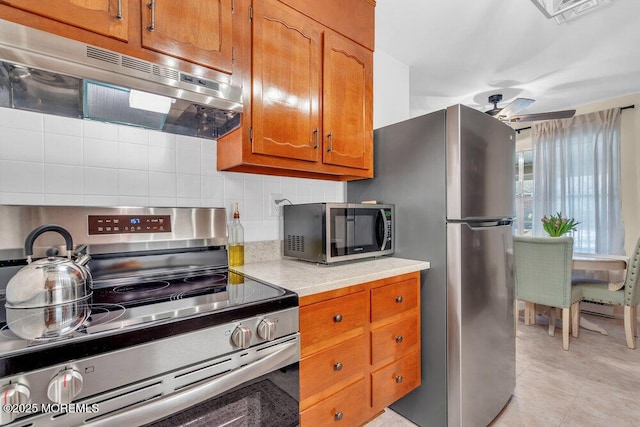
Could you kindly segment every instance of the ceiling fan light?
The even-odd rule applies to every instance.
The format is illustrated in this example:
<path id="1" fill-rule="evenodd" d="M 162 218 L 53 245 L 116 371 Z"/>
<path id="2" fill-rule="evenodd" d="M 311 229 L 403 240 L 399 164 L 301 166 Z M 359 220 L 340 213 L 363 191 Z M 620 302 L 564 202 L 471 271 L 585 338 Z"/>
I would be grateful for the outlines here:
<path id="1" fill-rule="evenodd" d="M 575 18 L 584 14 L 585 13 L 605 4 L 609 4 L 614 0 L 531 0 L 542 13 L 549 19 L 553 19 L 558 24 Z"/>

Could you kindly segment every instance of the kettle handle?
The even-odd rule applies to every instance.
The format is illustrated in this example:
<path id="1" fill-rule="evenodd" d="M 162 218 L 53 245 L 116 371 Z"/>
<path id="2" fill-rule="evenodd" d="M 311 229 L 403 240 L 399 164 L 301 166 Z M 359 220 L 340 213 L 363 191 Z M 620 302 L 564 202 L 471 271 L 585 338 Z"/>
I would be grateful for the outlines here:
<path id="1" fill-rule="evenodd" d="M 64 237 L 66 243 L 66 247 L 69 258 L 73 248 L 73 244 L 72 237 L 69 231 L 61 226 L 53 224 L 49 224 L 38 227 L 28 234 L 25 240 L 25 253 L 29 259 L 33 254 L 33 249 L 34 243 L 37 237 L 46 232 L 53 231 L 58 233 Z"/>

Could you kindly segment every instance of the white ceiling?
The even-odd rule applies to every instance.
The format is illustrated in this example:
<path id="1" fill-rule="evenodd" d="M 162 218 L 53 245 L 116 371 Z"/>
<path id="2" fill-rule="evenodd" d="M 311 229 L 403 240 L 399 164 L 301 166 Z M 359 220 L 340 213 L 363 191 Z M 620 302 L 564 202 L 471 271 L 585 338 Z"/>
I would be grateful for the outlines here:
<path id="1" fill-rule="evenodd" d="M 559 25 L 545 17 L 530 0 L 376 0 L 376 50 L 381 50 L 410 67 L 411 115 L 429 112 L 459 103 L 483 110 L 490 108 L 487 97 L 495 93 L 503 93 L 502 107 L 515 97 L 529 97 L 537 101 L 520 113 L 534 113 L 565 109 L 640 91 L 640 0 L 618 0 Z"/>

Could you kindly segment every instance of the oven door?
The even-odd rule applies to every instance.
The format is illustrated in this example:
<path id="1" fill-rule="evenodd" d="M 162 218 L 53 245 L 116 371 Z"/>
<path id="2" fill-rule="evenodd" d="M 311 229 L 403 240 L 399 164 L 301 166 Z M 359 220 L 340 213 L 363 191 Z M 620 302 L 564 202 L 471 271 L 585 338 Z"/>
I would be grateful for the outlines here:
<path id="1" fill-rule="evenodd" d="M 300 350 L 298 334 L 272 346 L 261 349 L 262 355 L 254 356 L 252 361 L 242 360 L 252 350 L 239 351 L 236 356 L 241 367 L 227 371 L 208 380 L 186 387 L 182 390 L 96 419 L 85 424 L 90 426 L 143 425 L 157 427 L 174 426 L 245 426 L 249 425 L 293 427 L 299 425 L 299 380 L 298 365 Z"/>
<path id="2" fill-rule="evenodd" d="M 328 204 L 326 216 L 328 234 L 327 232 L 328 262 L 361 258 L 377 255 L 385 255 L 393 252 L 392 225 L 393 208 L 389 206 L 370 205 L 332 205 Z"/>

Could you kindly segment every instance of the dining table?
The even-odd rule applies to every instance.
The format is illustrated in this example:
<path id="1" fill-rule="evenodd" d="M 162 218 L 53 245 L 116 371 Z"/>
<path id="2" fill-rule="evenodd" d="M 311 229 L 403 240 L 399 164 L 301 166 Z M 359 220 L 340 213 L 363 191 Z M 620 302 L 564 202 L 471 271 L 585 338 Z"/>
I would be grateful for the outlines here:
<path id="1" fill-rule="evenodd" d="M 572 260 L 572 268 L 574 272 L 579 271 L 596 271 L 621 272 L 626 270 L 629 261 L 629 257 L 621 255 L 574 253 Z M 580 315 L 580 326 L 586 329 L 598 332 L 604 335 L 608 335 L 607 331 L 595 323 Z M 616 291 L 624 287 L 624 278 L 621 280 L 614 280 L 610 281 L 608 287 L 610 291 Z"/>

